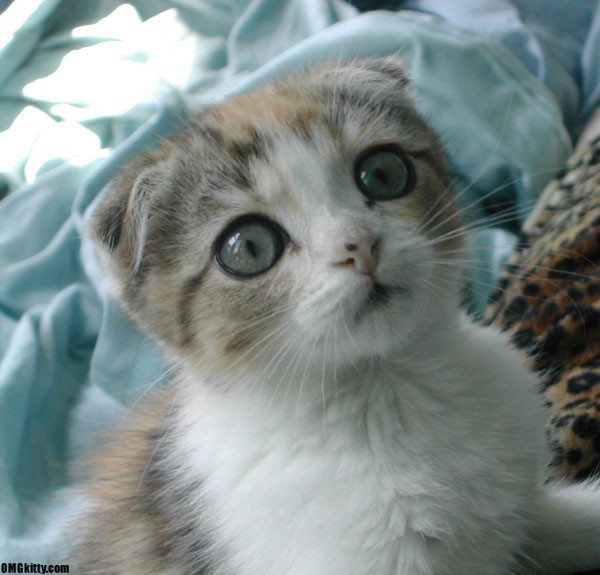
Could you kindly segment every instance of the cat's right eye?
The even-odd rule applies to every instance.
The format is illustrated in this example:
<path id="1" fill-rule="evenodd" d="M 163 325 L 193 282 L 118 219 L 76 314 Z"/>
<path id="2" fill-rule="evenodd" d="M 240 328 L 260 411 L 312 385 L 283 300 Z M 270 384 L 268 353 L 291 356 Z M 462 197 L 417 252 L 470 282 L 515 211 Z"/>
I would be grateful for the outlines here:
<path id="1" fill-rule="evenodd" d="M 287 233 L 277 224 L 262 215 L 248 215 L 232 222 L 219 237 L 216 243 L 216 260 L 223 270 L 232 275 L 242 278 L 249 278 L 266 272 L 279 260 L 289 240 Z"/>

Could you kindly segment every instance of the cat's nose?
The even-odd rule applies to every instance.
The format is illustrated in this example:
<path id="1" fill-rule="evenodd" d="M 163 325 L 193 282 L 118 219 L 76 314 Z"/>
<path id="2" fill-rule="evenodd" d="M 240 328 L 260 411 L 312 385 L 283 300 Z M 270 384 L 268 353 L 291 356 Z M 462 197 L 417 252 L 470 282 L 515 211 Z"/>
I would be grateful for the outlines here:
<path id="1" fill-rule="evenodd" d="M 366 234 L 358 238 L 355 238 L 341 243 L 336 250 L 336 260 L 334 264 L 344 266 L 352 266 L 356 272 L 366 275 L 373 276 L 377 267 L 379 256 L 379 238 L 370 234 Z"/>

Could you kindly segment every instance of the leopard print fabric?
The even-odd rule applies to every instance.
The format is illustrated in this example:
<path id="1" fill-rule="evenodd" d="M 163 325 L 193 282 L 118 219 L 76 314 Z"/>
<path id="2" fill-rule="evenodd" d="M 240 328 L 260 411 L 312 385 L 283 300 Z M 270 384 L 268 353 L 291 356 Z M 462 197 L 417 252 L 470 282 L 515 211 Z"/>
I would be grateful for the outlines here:
<path id="1" fill-rule="evenodd" d="M 549 184 L 525 224 L 520 241 L 499 281 L 484 315 L 484 321 L 510 333 L 514 343 L 525 352 L 532 367 L 543 374 L 543 393 L 550 413 L 546 431 L 553 457 L 549 472 L 551 478 L 585 479 L 600 471 L 600 268 L 600 142 L 598 138 L 572 157 L 562 178 Z"/>

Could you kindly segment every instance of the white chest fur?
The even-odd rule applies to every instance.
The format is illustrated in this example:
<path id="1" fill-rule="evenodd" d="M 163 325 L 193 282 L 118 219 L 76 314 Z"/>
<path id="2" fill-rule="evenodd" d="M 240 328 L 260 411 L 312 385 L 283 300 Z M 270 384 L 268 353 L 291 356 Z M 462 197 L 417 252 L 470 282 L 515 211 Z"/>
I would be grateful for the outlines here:
<path id="1" fill-rule="evenodd" d="M 536 495 L 542 449 L 541 414 L 532 377 L 497 333 L 464 323 L 460 340 L 446 341 L 444 350 L 432 350 L 430 362 L 395 362 L 373 368 L 359 385 L 348 384 L 322 407 L 304 411 L 293 392 L 287 401 L 265 406 L 261 393 L 220 393 L 187 389 L 179 452 L 187 477 L 203 478 L 203 494 L 227 556 L 223 572 L 244 575 L 448 574 L 452 573 L 497 574 L 509 569 L 515 551 L 524 539 Z"/>

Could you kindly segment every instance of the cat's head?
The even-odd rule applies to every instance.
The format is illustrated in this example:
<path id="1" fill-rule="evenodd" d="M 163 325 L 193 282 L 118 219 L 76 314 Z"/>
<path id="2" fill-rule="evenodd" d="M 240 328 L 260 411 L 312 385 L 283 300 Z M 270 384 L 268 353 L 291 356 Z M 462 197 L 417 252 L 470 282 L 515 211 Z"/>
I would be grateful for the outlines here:
<path id="1" fill-rule="evenodd" d="M 442 313 L 455 306 L 461 241 L 454 199 L 448 187 L 444 159 L 437 137 L 415 110 L 403 68 L 396 59 L 387 58 L 323 65 L 206 109 L 160 149 L 133 159 L 117 177 L 90 225 L 91 235 L 100 246 L 118 296 L 146 331 L 178 356 L 218 370 L 239 365 L 276 370 L 312 362 L 350 363 L 398 353 L 407 341 L 435 328 Z"/>

